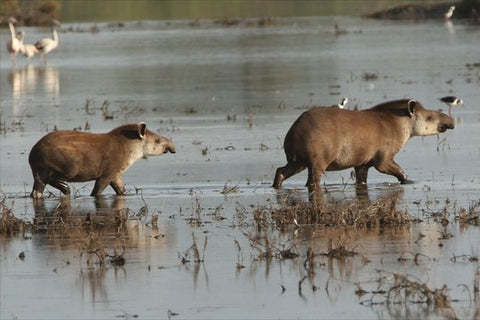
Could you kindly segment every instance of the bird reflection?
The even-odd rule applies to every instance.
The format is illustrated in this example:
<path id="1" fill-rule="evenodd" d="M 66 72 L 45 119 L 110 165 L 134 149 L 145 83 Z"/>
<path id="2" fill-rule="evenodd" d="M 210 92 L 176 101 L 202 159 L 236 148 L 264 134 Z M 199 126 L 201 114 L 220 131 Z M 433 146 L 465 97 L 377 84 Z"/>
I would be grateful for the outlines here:
<path id="1" fill-rule="evenodd" d="M 445 22 L 445 26 L 447 30 L 449 33 L 450 34 L 454 35 L 455 33 L 455 28 L 451 20 L 446 20 Z"/>
<path id="2" fill-rule="evenodd" d="M 60 87 L 59 72 L 55 67 L 47 66 L 36 66 L 28 62 L 23 68 L 16 68 L 11 70 L 9 77 L 9 82 L 12 89 L 13 111 L 13 116 L 19 116 L 23 115 L 26 104 L 30 99 L 31 94 L 44 94 L 44 98 L 57 103 L 59 99 Z"/>

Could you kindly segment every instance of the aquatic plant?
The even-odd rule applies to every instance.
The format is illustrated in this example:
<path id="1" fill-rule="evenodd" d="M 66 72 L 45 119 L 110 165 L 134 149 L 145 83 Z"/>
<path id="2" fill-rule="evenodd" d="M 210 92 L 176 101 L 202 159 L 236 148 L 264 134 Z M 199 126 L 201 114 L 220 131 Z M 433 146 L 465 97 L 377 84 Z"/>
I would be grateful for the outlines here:
<path id="1" fill-rule="evenodd" d="M 96 257 L 98 265 L 103 265 L 107 262 L 111 263 L 114 266 L 123 266 L 126 261 L 124 257 L 126 247 L 125 244 L 125 237 L 122 235 L 117 235 L 112 246 L 113 248 L 113 254 L 107 254 L 107 244 L 94 232 L 90 232 L 86 237 L 86 238 L 78 242 L 78 246 L 80 253 L 80 257 L 81 259 L 85 253 L 87 256 L 87 264 L 89 265 L 93 263 L 92 257 Z"/>
<path id="2" fill-rule="evenodd" d="M 193 253 L 193 260 L 194 264 L 203 263 L 205 258 L 205 253 L 208 242 L 208 237 L 206 234 L 205 236 L 203 248 L 203 252 L 202 256 L 199 251 L 195 234 L 192 231 L 192 236 L 193 242 L 191 246 L 186 250 L 185 250 L 183 254 L 178 253 L 178 256 L 182 263 L 183 264 L 185 264 L 190 262 L 193 261 L 189 258 L 191 253 Z"/>
<path id="3" fill-rule="evenodd" d="M 279 243 L 278 245 L 274 244 L 274 240 L 271 239 L 271 233 L 267 231 L 265 232 L 261 232 L 258 234 L 254 234 L 244 231 L 242 232 L 245 236 L 250 242 L 250 246 L 254 249 L 259 252 L 257 259 L 260 260 L 269 260 L 275 258 L 280 260 L 287 259 L 293 259 L 299 257 L 299 255 L 296 251 L 296 246 L 298 241 L 296 239 L 289 241 L 285 244 Z"/>
<path id="4" fill-rule="evenodd" d="M 398 273 L 391 273 L 379 270 L 379 278 L 373 281 L 375 288 L 369 291 L 362 288 L 358 282 L 357 285 L 356 295 L 361 296 L 368 295 L 368 298 L 359 303 L 366 306 L 372 306 L 381 305 L 394 308 L 395 309 L 413 305 L 423 307 L 423 313 L 428 314 L 432 312 L 440 312 L 448 318 L 453 319 L 457 318 L 451 304 L 451 299 L 448 294 L 449 288 L 445 285 L 440 288 L 431 288 L 426 284 L 415 278 L 406 274 Z"/>
<path id="5" fill-rule="evenodd" d="M 4 234 L 8 236 L 15 235 L 21 232 L 24 234 L 28 227 L 29 230 L 31 225 L 27 222 L 14 216 L 12 211 L 13 203 L 11 208 L 6 203 L 6 196 L 2 194 L 3 196 L 0 202 L 0 234 Z"/>
<path id="6" fill-rule="evenodd" d="M 321 201 L 316 203 L 308 202 L 300 202 L 288 203 L 288 199 L 286 204 L 279 207 L 257 207 L 252 213 L 257 224 L 265 224 L 265 221 L 271 221 L 281 228 L 295 225 L 299 226 L 308 225 L 312 225 L 328 227 L 356 227 L 361 228 L 394 227 L 402 227 L 408 225 L 412 219 L 406 210 L 399 210 L 397 207 L 397 197 L 391 197 L 374 201 L 365 201 L 361 199 L 345 199 L 340 201 L 334 202 Z"/>

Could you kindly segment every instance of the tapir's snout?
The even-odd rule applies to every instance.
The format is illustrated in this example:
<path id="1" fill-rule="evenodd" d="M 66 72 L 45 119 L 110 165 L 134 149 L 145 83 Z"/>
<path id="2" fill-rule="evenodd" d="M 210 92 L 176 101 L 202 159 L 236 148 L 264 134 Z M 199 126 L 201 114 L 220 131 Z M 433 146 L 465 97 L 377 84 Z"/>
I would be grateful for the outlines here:
<path id="1" fill-rule="evenodd" d="M 164 151 L 164 153 L 168 153 L 168 152 L 172 153 L 176 153 L 176 148 L 174 143 L 170 141 Z"/>
<path id="2" fill-rule="evenodd" d="M 439 124 L 438 131 L 442 133 L 443 132 L 444 132 L 448 129 L 454 129 L 454 121 L 452 117 L 446 116 L 444 120 Z"/>

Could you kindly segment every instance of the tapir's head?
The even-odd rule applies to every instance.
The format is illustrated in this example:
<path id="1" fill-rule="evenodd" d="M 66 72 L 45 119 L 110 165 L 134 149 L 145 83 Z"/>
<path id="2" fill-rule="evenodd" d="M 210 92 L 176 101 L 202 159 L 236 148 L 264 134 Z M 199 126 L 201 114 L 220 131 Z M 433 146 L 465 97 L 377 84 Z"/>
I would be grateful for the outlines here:
<path id="1" fill-rule="evenodd" d="M 449 116 L 441 112 L 433 110 L 429 110 L 425 109 L 422 105 L 415 100 L 407 100 L 407 108 L 408 116 L 410 117 L 412 126 L 411 129 L 411 136 L 424 136 L 433 135 L 444 132 L 448 129 L 454 129 L 454 120 Z"/>
<path id="2" fill-rule="evenodd" d="M 175 144 L 170 140 L 164 137 L 154 133 L 146 128 L 146 124 L 142 122 L 138 124 L 138 131 L 139 137 L 143 142 L 143 157 L 145 158 L 149 156 L 160 155 L 168 152 L 172 153 L 176 152 L 175 148 Z"/>
<path id="3" fill-rule="evenodd" d="M 143 158 L 150 156 L 160 155 L 168 152 L 175 153 L 175 146 L 172 141 L 149 130 L 144 122 L 136 124 L 130 124 L 118 127 L 111 132 L 127 138 L 124 143 L 128 143 L 131 154 L 129 156 L 134 159 Z"/>

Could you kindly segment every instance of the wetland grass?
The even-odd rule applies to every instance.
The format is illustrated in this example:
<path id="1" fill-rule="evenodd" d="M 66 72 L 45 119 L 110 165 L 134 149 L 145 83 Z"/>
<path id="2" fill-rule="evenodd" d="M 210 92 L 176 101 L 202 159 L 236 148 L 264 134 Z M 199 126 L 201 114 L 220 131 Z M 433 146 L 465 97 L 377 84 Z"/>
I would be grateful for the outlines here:
<path id="1" fill-rule="evenodd" d="M 400 273 L 391 273 L 383 271 L 379 271 L 379 278 L 373 281 L 375 287 L 370 290 L 365 290 L 357 283 L 356 295 L 360 296 L 364 296 L 368 295 L 367 299 L 360 302 L 361 305 L 370 306 L 376 306 L 380 305 L 390 307 L 396 309 L 414 305 L 423 308 L 423 314 L 428 314 L 432 312 L 444 314 L 449 319 L 457 319 L 455 313 L 451 304 L 452 300 L 448 294 L 449 288 L 445 285 L 440 288 L 430 288 L 427 284 L 422 282 L 418 279 L 408 275 Z"/>
<path id="2" fill-rule="evenodd" d="M 84 239 L 78 242 L 78 246 L 80 253 L 80 260 L 85 253 L 87 256 L 87 265 L 90 265 L 95 262 L 92 259 L 96 256 L 98 265 L 103 265 L 107 262 L 114 266 L 123 266 L 126 261 L 124 257 L 126 247 L 125 244 L 125 238 L 122 234 L 116 237 L 112 246 L 113 253 L 109 254 L 107 251 L 107 243 L 94 232 L 90 232 Z"/>
<path id="3" fill-rule="evenodd" d="M 247 232 L 242 232 L 245 236 L 250 242 L 250 246 L 254 249 L 259 252 L 257 259 L 260 260 L 269 260 L 275 258 L 280 260 L 289 259 L 294 259 L 300 256 L 297 252 L 296 247 L 298 241 L 295 240 L 289 241 L 288 240 L 286 244 L 280 243 L 277 246 L 274 242 L 270 237 L 270 232 L 264 231 L 257 235 L 252 234 Z"/>
<path id="4" fill-rule="evenodd" d="M 183 254 L 178 253 L 178 256 L 181 261 L 182 265 L 187 263 L 192 262 L 192 259 L 190 259 L 191 254 L 193 253 L 193 261 L 196 264 L 204 262 L 206 249 L 208 242 L 208 238 L 207 234 L 205 235 L 203 247 L 203 254 L 200 254 L 200 250 L 199 250 L 195 234 L 193 233 L 192 232 L 192 237 L 193 241 L 192 245 L 186 250 L 185 250 Z"/>
<path id="5" fill-rule="evenodd" d="M 407 211 L 397 209 L 398 196 L 392 196 L 387 198 L 374 201 L 363 199 L 347 199 L 331 202 L 323 201 L 319 201 L 315 203 L 309 202 L 294 202 L 289 199 L 284 199 L 280 202 L 286 203 L 279 207 L 271 207 L 261 206 L 256 208 L 253 212 L 254 219 L 259 227 L 264 226 L 267 222 L 275 224 L 277 227 L 284 228 L 294 225 L 298 228 L 305 226 L 340 227 L 372 228 L 395 227 L 403 227 L 408 225 L 412 220 Z"/>
<path id="6" fill-rule="evenodd" d="M 7 200 L 5 196 L 0 203 L 0 235 L 12 236 L 17 234 L 21 232 L 25 234 L 26 229 L 31 227 L 31 225 L 25 221 L 16 217 L 13 213 L 10 207 L 6 205 L 5 201 Z"/>

